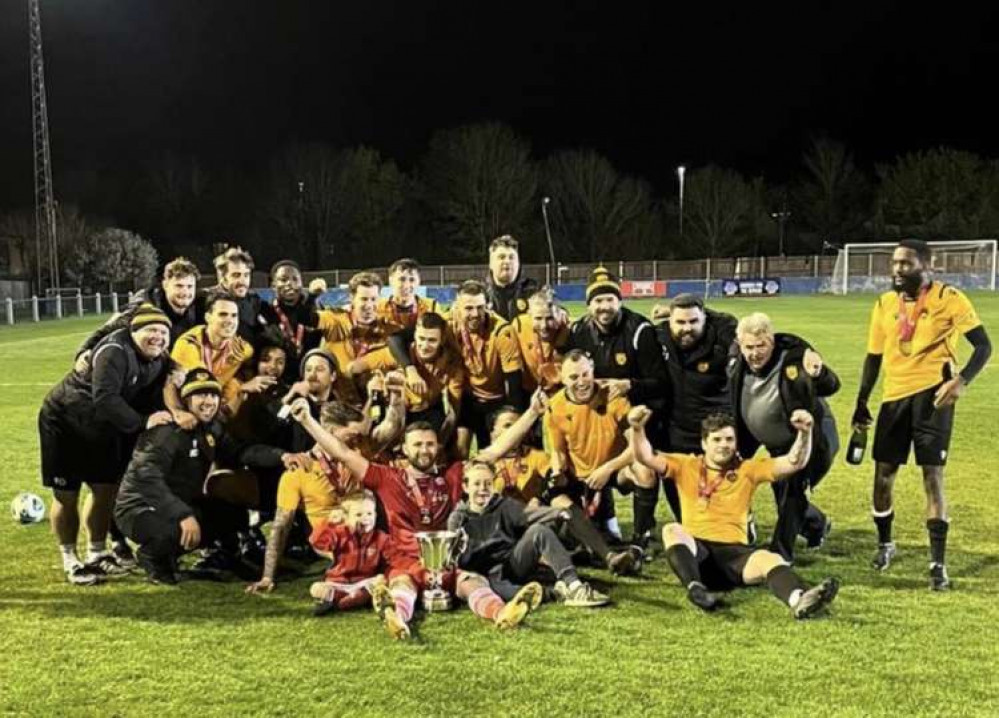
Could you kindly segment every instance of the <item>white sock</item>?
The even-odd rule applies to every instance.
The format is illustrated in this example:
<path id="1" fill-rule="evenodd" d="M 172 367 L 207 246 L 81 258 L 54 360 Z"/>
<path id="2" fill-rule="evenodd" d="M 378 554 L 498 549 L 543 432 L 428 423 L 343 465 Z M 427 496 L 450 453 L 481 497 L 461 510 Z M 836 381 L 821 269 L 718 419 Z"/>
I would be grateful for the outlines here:
<path id="1" fill-rule="evenodd" d="M 95 542 L 90 542 L 88 545 L 88 562 L 92 562 L 108 554 L 106 540 L 105 541 Z"/>
<path id="2" fill-rule="evenodd" d="M 78 557 L 76 551 L 76 544 L 61 544 L 59 548 L 63 564 L 64 571 L 68 571 L 77 566 L 82 565 L 82 563 Z"/>
<path id="3" fill-rule="evenodd" d="M 606 525 L 607 531 L 618 539 L 622 538 L 621 530 L 618 521 L 616 517 L 613 517 L 607 520 Z"/>
<path id="4" fill-rule="evenodd" d="M 797 605 L 800 600 L 801 596 L 803 592 L 801 589 L 795 589 L 790 595 L 788 599 L 788 604 L 792 609 Z"/>

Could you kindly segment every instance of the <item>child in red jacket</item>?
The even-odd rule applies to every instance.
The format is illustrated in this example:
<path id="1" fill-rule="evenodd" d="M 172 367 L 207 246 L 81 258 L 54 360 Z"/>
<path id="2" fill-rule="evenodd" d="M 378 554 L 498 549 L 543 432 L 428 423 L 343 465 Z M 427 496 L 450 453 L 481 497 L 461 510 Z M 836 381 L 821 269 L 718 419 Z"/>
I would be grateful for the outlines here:
<path id="1" fill-rule="evenodd" d="M 334 611 L 371 605 L 371 589 L 378 580 L 384 581 L 383 573 L 388 566 L 387 555 L 391 543 L 387 533 L 375 529 L 376 515 L 376 501 L 370 490 L 350 495 L 343 500 L 335 518 L 344 517 L 342 522 L 328 519 L 321 522 L 313 531 L 309 541 L 317 552 L 331 557 L 333 562 L 327 571 L 324 581 L 311 584 L 310 593 L 318 602 L 313 615 L 322 616 Z"/>

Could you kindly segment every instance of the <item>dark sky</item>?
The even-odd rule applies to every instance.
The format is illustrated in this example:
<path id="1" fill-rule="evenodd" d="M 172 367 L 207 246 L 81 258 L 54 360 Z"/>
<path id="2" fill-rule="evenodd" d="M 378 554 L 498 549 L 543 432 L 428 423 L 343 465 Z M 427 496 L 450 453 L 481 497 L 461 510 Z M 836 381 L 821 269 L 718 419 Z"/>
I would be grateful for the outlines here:
<path id="1" fill-rule="evenodd" d="M 928 13 L 912 2 L 818 3 L 599 2 L 512 3 L 350 0 L 293 1 L 151 0 L 42 0 L 52 151 L 56 172 L 87 170 L 168 150 L 196 153 L 215 163 L 257 162 L 276 146 L 294 140 L 321 140 L 340 145 L 371 144 L 409 168 L 436 129 L 486 119 L 505 121 L 530 140 L 538 156 L 560 148 L 592 146 L 622 169 L 645 177 L 666 193 L 676 164 L 716 163 L 781 180 L 793 171 L 811 133 L 822 132 L 849 143 L 864 164 L 887 160 L 902 152 L 943 143 L 999 157 L 995 113 L 999 26 L 995 4 L 934 3 Z M 0 0 L 0 208 L 31 202 L 31 143 L 26 0 Z"/>

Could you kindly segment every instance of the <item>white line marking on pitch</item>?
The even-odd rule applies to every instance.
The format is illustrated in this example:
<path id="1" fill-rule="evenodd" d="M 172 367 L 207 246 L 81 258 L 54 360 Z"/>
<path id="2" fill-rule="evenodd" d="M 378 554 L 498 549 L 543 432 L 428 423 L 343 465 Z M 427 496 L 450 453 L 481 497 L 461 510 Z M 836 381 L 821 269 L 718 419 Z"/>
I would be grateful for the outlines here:
<path id="1" fill-rule="evenodd" d="M 59 340 L 63 340 L 70 337 L 87 336 L 91 332 L 75 332 L 71 333 L 36 338 L 7 341 L 0 341 L 0 352 L 6 347 Z"/>
<path id="2" fill-rule="evenodd" d="M 0 383 L 0 388 L 5 387 L 25 387 L 52 386 L 57 382 L 29 382 L 27 383 Z"/>

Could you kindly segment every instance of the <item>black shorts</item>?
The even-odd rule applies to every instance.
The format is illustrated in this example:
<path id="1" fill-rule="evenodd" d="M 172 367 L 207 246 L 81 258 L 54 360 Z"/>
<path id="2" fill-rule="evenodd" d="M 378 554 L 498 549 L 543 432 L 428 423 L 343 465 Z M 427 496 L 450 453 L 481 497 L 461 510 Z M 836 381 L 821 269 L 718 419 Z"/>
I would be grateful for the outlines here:
<path id="1" fill-rule="evenodd" d="M 947 457 L 953 425 L 954 405 L 934 409 L 933 401 L 937 386 L 895 401 L 883 403 L 878 414 L 872 452 L 875 461 L 895 465 L 907 464 L 910 446 L 914 446 L 916 464 L 920 466 L 945 466 Z"/>
<path id="2" fill-rule="evenodd" d="M 100 436 L 85 436 L 60 419 L 57 413 L 44 405 L 38 416 L 38 424 L 41 454 L 41 469 L 43 486 L 56 490 L 79 491 L 83 483 L 94 484 L 114 484 L 120 480 L 126 467 L 123 457 L 123 437 L 111 434 Z"/>
<path id="3" fill-rule="evenodd" d="M 443 402 L 439 402 L 421 411 L 407 411 L 406 420 L 407 425 L 420 421 L 424 421 L 430 423 L 434 430 L 439 433 L 443 425 L 446 415 Z"/>
<path id="4" fill-rule="evenodd" d="M 695 539 L 697 550 L 696 558 L 698 562 L 702 581 L 709 590 L 727 590 L 746 585 L 743 579 L 743 573 L 750 556 L 760 549 L 749 545 L 717 542 Z"/>

